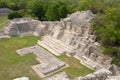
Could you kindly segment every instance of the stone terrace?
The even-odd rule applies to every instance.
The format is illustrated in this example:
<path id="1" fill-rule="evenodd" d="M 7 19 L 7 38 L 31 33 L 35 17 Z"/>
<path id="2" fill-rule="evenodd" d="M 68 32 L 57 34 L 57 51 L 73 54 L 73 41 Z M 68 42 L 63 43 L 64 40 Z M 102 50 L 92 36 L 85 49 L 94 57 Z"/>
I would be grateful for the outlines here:
<path id="1" fill-rule="evenodd" d="M 47 51 L 37 45 L 33 46 L 21 49 L 17 50 L 17 53 L 21 55 L 22 56 L 30 53 L 34 53 L 37 57 L 37 60 L 40 61 L 41 64 L 39 64 L 32 66 L 32 69 L 41 77 L 45 77 L 51 73 L 60 69 L 66 67 L 66 64 L 62 61 L 58 59 Z"/>
<path id="2" fill-rule="evenodd" d="M 7 8 L 0 8 L 0 16 L 6 16 L 13 10 L 11 10 Z"/>

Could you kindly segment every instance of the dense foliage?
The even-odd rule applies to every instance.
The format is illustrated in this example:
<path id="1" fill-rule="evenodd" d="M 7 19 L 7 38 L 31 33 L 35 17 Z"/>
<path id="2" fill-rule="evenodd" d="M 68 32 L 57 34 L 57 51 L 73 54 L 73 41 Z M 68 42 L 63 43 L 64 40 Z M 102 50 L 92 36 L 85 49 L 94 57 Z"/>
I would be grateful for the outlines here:
<path id="1" fill-rule="evenodd" d="M 86 9 L 90 9 L 97 14 L 96 15 L 96 16 L 93 21 L 93 29 L 95 33 L 97 36 L 97 41 L 101 43 L 102 44 L 102 48 L 101 48 L 103 51 L 103 53 L 108 55 L 112 57 L 113 58 L 112 62 L 115 64 L 120 66 L 120 3 L 119 5 L 120 1 L 118 0 L 99 0 L 92 2 L 90 2 L 91 1 L 93 0 L 87 0 L 85 1 L 89 1 L 87 4 L 89 5 L 87 5 L 85 5 L 83 6 L 87 6 L 87 7 L 86 8 Z M 90 3 L 91 3 L 93 4 L 91 6 Z M 102 3 L 102 7 L 101 5 Z"/>
<path id="2" fill-rule="evenodd" d="M 78 8 L 78 2 L 76 2 L 80 0 L 70 0 L 72 1 L 66 0 L 54 0 L 56 1 L 52 0 L 47 1 L 49 0 L 0 0 L 0 8 L 6 7 L 16 11 L 22 10 L 26 11 L 24 12 L 24 16 L 29 16 L 27 15 L 31 16 L 36 19 L 43 20 L 52 20 L 52 21 L 56 20 L 60 20 L 62 18 L 66 17 L 67 15 L 68 14 L 73 12 L 78 9 L 75 8 Z"/>
<path id="3" fill-rule="evenodd" d="M 0 7 L 7 7 L 11 9 L 16 10 L 19 12 L 19 10 L 21 10 L 25 11 L 24 14 L 25 17 L 27 15 L 31 16 L 36 19 L 43 20 L 53 20 L 51 21 L 57 20 L 61 20 L 59 19 L 68 16 L 66 15 L 76 11 L 80 10 L 88 10 L 88 9 L 92 11 L 96 16 L 93 21 L 92 23 L 94 32 L 97 36 L 97 37 L 96 41 L 100 42 L 102 45 L 102 47 L 103 53 L 108 55 L 112 57 L 113 57 L 113 63 L 120 65 L 120 0 L 0 0 Z"/>
<path id="4" fill-rule="evenodd" d="M 20 18 L 23 17 L 23 14 L 19 12 L 21 11 L 17 12 L 19 11 L 17 11 L 12 11 L 14 12 L 10 12 L 8 16 L 8 19 Z"/>

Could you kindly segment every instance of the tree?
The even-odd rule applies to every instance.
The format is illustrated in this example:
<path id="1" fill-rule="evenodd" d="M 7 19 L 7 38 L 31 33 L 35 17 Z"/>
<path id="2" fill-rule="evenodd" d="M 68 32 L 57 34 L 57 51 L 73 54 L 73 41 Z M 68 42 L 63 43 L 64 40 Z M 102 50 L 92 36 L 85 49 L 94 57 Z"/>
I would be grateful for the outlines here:
<path id="1" fill-rule="evenodd" d="M 8 19 L 20 18 L 23 17 L 23 14 L 19 13 L 21 12 L 15 11 L 14 12 L 10 12 L 8 16 Z"/>
<path id="2" fill-rule="evenodd" d="M 80 7 L 79 5 L 80 10 L 85 10 L 89 8 L 90 0 L 80 0 Z"/>
<path id="3" fill-rule="evenodd" d="M 0 0 L 0 8 L 3 8 L 8 7 L 7 0 Z"/>
<path id="4" fill-rule="evenodd" d="M 59 16 L 59 20 L 61 18 L 65 18 L 67 16 L 68 12 L 67 8 L 65 4 L 61 5 L 58 7 Z"/>
<path id="5" fill-rule="evenodd" d="M 28 7 L 28 11 L 29 9 L 33 14 L 35 16 L 40 20 L 43 20 L 44 14 L 43 5 L 42 1 L 38 0 L 34 0 L 36 1 L 32 1 L 29 3 L 27 9 Z M 31 6 L 31 4 L 32 4 L 32 5 Z"/>
<path id="6" fill-rule="evenodd" d="M 97 36 L 97 41 L 99 41 L 102 45 L 103 48 L 104 46 L 103 53 L 108 55 L 112 57 L 113 57 L 112 63 L 117 64 L 115 65 L 120 65 L 120 46 L 119 48 L 120 42 L 120 9 L 117 7 L 110 7 L 109 5 L 106 6 L 109 6 L 104 12 L 104 15 L 103 13 L 99 13 L 100 15 L 97 14 L 96 18 L 94 19 L 93 24 L 94 28 L 93 28 Z"/>
<path id="7" fill-rule="evenodd" d="M 57 5 L 55 4 L 51 4 L 53 5 L 49 5 L 49 7 L 47 9 L 45 16 L 47 20 L 51 20 L 52 21 L 60 19 L 59 18 L 59 12 L 57 8 Z"/>
<path id="8" fill-rule="evenodd" d="M 9 8 L 13 10 L 18 10 L 17 4 L 13 2 L 10 2 L 9 4 Z"/>

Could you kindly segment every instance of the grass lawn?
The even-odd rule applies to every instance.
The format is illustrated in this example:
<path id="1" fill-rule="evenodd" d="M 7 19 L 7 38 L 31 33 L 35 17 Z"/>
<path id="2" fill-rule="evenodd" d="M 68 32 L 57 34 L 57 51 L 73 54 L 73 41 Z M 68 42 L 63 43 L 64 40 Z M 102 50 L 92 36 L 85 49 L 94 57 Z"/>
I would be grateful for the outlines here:
<path id="1" fill-rule="evenodd" d="M 36 44 L 36 43 L 39 38 L 37 37 L 32 36 L 29 36 L 25 37 L 13 37 L 9 39 L 0 39 L 0 80 L 12 80 L 17 77 L 27 76 L 31 79 L 29 80 L 41 80 L 37 74 L 35 74 L 33 70 L 31 68 L 32 65 L 38 64 L 37 60 L 35 60 L 35 56 L 34 54 L 30 54 L 22 57 L 17 54 L 16 51 L 18 49 L 22 48 Z"/>
<path id="2" fill-rule="evenodd" d="M 9 19 L 7 19 L 7 16 L 0 16 L 0 29 L 6 25 L 9 21 Z"/>
<path id="3" fill-rule="evenodd" d="M 70 66 L 68 67 L 63 69 L 62 71 L 65 71 L 67 73 L 68 77 L 70 77 L 72 79 L 76 77 L 83 76 L 84 76 L 90 73 L 94 72 L 94 71 L 88 68 L 81 64 L 80 65 L 80 61 L 72 57 L 67 57 L 66 55 L 62 55 L 57 57 L 62 60 L 68 64 Z"/>

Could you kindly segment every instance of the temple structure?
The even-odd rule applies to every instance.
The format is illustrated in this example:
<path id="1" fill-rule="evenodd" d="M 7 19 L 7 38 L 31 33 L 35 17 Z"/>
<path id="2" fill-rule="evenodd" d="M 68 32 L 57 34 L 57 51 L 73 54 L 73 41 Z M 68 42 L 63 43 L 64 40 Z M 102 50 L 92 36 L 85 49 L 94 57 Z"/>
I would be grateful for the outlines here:
<path id="1" fill-rule="evenodd" d="M 95 15 L 89 10 L 85 11 L 79 11 L 74 13 L 70 15 L 66 18 L 62 19 L 59 21 L 40 21 L 34 20 L 30 18 L 15 19 L 11 21 L 10 22 L 0 33 L 0 36 L 13 36 L 15 35 L 20 36 L 33 35 L 38 36 L 42 36 L 42 40 L 38 40 L 37 44 L 36 45 L 38 46 L 34 46 L 18 50 L 17 49 L 17 53 L 21 55 L 25 55 L 32 52 L 36 55 L 38 56 L 38 60 L 43 61 L 43 64 L 39 64 L 34 66 L 32 66 L 33 70 L 39 75 L 44 77 L 44 76 L 49 74 L 50 73 L 66 66 L 67 64 L 55 58 L 53 55 L 58 56 L 62 54 L 65 54 L 70 57 L 74 57 L 79 60 L 80 60 L 80 63 L 92 69 L 97 71 L 98 72 L 85 76 L 87 77 L 77 78 L 74 80 L 105 80 L 110 73 L 109 70 L 113 72 L 116 70 L 115 75 L 119 75 L 120 73 L 120 68 L 114 65 L 111 65 L 111 58 L 107 56 L 102 54 L 102 52 L 100 48 L 101 45 L 97 42 L 95 41 L 96 37 L 93 32 L 90 21 L 91 22 Z M 47 52 L 43 49 L 40 47 L 42 47 L 46 48 L 49 52 Z M 51 61 L 50 60 L 50 59 L 48 58 L 55 59 Z M 96 74 L 98 74 L 97 76 L 96 78 Z M 58 63 L 54 62 L 57 61 Z M 50 79 L 45 79 L 48 80 Z"/>

